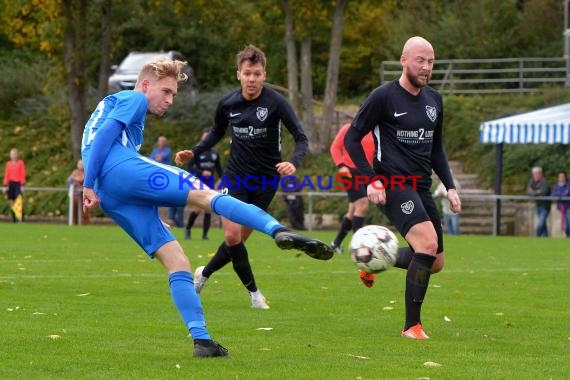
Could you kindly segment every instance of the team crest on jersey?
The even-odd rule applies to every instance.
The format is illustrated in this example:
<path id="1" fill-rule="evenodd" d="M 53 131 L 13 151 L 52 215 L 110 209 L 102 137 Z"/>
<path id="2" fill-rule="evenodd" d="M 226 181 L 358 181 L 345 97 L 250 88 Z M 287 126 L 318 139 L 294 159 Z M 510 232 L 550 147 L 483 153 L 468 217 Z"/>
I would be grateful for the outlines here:
<path id="1" fill-rule="evenodd" d="M 259 120 L 263 122 L 267 118 L 268 114 L 268 109 L 263 107 L 257 107 L 257 110 L 256 115 Z"/>
<path id="2" fill-rule="evenodd" d="M 426 113 L 429 119 L 434 123 L 437 117 L 437 111 L 435 107 L 430 106 L 426 106 Z"/>
<path id="3" fill-rule="evenodd" d="M 413 212 L 414 206 L 414 204 L 412 200 L 410 200 L 402 204 L 401 205 L 401 209 L 403 213 L 409 215 Z"/>

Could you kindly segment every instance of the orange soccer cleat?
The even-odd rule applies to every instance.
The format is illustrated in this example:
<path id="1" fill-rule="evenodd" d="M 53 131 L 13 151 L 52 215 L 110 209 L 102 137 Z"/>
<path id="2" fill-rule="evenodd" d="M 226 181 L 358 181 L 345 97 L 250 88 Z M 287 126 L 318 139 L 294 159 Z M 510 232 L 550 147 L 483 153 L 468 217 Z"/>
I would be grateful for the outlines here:
<path id="1" fill-rule="evenodd" d="M 368 273 L 362 270 L 359 270 L 359 275 L 360 279 L 362 282 L 366 287 L 371 288 L 374 284 L 375 278 L 376 280 L 376 274 L 372 273 Z"/>
<path id="2" fill-rule="evenodd" d="M 404 337 L 412 339 L 422 340 L 429 339 L 429 337 L 423 330 L 422 323 L 418 323 L 401 332 L 401 336 Z"/>

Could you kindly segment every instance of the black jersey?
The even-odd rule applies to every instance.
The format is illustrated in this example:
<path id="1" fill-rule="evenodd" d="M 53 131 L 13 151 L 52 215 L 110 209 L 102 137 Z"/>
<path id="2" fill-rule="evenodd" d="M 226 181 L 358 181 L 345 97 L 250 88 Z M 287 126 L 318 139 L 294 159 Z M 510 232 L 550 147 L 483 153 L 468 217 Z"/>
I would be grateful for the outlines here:
<path id="1" fill-rule="evenodd" d="M 281 155 L 281 128 L 280 123 L 282 122 L 292 135 L 296 145 L 290 161 L 297 168 L 308 149 L 308 140 L 293 110 L 284 97 L 272 89 L 264 86 L 259 97 L 250 101 L 243 98 L 240 90 L 232 92 L 222 98 L 218 105 L 215 116 L 214 125 L 207 137 L 192 149 L 194 153 L 198 155 L 210 148 L 223 138 L 229 126 L 231 133 L 231 153 L 225 172 L 246 177 L 248 175 L 273 176 L 277 175 L 276 164 L 283 161 Z"/>
<path id="2" fill-rule="evenodd" d="M 217 174 L 220 178 L 223 174 L 219 154 L 213 149 L 209 149 L 195 156 L 187 165 L 188 171 L 194 173 L 200 177 L 202 176 L 204 171 L 208 171 L 212 173 L 211 175 Z"/>
<path id="3" fill-rule="evenodd" d="M 433 169 L 448 189 L 454 187 L 442 141 L 443 105 L 441 95 L 429 86 L 424 87 L 418 95 L 413 95 L 400 86 L 399 81 L 395 80 L 376 88 L 363 103 L 354 119 L 345 139 L 347 150 L 360 171 L 371 177 L 377 174 L 383 175 L 389 180 L 398 176 L 405 176 L 407 184 L 412 185 L 415 177 L 418 190 L 429 191 L 431 184 L 431 174 Z M 360 137 L 373 130 L 376 146 L 373 168 L 368 165 L 360 144 Z"/>

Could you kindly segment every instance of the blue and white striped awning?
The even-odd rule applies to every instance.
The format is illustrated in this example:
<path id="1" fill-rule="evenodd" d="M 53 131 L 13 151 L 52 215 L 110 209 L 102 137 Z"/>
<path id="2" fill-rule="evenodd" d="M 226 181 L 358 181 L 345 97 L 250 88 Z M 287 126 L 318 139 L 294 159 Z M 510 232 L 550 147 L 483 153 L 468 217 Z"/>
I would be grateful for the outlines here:
<path id="1" fill-rule="evenodd" d="M 511 116 L 482 123 L 480 127 L 480 142 L 485 143 L 526 144 L 539 144 L 543 143 L 552 144 L 570 144 L 570 103 L 552 107 L 546 108 L 522 114 Z"/>

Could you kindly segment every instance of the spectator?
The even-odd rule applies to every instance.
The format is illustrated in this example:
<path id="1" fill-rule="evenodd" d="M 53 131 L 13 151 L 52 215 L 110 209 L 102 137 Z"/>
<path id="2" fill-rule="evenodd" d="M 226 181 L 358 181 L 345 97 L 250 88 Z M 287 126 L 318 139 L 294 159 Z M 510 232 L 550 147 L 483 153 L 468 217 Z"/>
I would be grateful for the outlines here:
<path id="1" fill-rule="evenodd" d="M 306 230 L 304 222 L 304 202 L 302 194 L 294 194 L 295 192 L 299 192 L 299 182 L 297 176 L 292 176 L 284 179 L 282 189 L 284 191 L 283 198 L 288 207 L 288 219 L 292 228 L 298 230 Z"/>
<path id="2" fill-rule="evenodd" d="M 156 141 L 156 147 L 154 147 L 149 157 L 150 158 L 158 162 L 163 163 L 169 165 L 171 164 L 171 157 L 172 153 L 171 149 L 167 144 L 167 140 L 165 136 L 159 136 Z"/>
<path id="3" fill-rule="evenodd" d="M 23 193 L 25 192 L 26 172 L 24 161 L 19 158 L 19 153 L 18 149 L 14 148 L 9 151 L 10 159 L 6 164 L 2 190 L 7 196 L 11 208 L 12 218 L 14 223 L 24 221 L 23 200 Z"/>
<path id="4" fill-rule="evenodd" d="M 459 214 L 452 211 L 450 205 L 450 203 L 447 197 L 447 190 L 441 181 L 432 195 L 437 198 L 441 198 L 441 206 L 442 212 L 444 219 L 444 223 L 446 232 L 451 235 L 460 235 L 459 218 Z M 461 188 L 459 181 L 453 176 L 453 181 L 455 185 L 458 192 L 460 192 Z"/>
<path id="5" fill-rule="evenodd" d="M 150 158 L 156 161 L 164 164 L 171 165 L 171 159 L 172 153 L 171 148 L 167 145 L 167 141 L 166 137 L 161 135 L 156 139 L 156 145 L 153 149 L 149 157 Z M 184 211 L 184 207 L 169 207 L 168 209 L 167 218 L 171 224 L 177 227 L 183 227 Z"/>
<path id="6" fill-rule="evenodd" d="M 542 168 L 538 166 L 532 167 L 532 177 L 529 181 L 527 188 L 527 193 L 528 195 L 537 197 L 550 195 L 550 188 L 547 181 L 544 177 Z M 535 206 L 537 218 L 536 232 L 536 236 L 541 237 L 548 237 L 548 232 L 547 219 L 550 212 L 551 200 L 535 200 Z"/>
<path id="7" fill-rule="evenodd" d="M 561 231 L 564 232 L 566 237 L 570 237 L 570 200 L 559 200 L 557 203 L 557 208 L 561 214 Z M 566 171 L 559 171 L 557 184 L 554 187 L 551 195 L 559 197 L 570 197 L 570 183 L 568 182 L 567 173 Z"/>
<path id="8" fill-rule="evenodd" d="M 68 178 L 68 185 L 71 186 L 73 185 L 73 201 L 72 220 L 73 224 L 79 224 L 78 218 L 79 214 L 79 210 L 83 210 L 82 206 L 83 196 L 83 184 L 85 176 L 84 166 L 82 160 L 78 160 L 75 169 L 71 173 Z M 90 220 L 89 217 L 89 213 L 82 211 L 81 224 L 89 224 Z"/>

